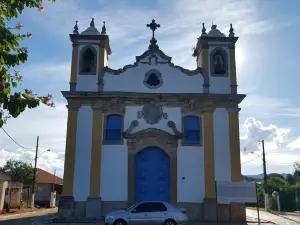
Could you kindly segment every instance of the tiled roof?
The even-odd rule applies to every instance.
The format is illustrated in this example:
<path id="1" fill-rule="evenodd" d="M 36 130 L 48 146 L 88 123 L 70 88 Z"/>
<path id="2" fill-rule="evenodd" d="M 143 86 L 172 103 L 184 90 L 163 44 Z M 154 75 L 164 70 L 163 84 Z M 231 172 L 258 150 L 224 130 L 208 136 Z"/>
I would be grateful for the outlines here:
<path id="1" fill-rule="evenodd" d="M 59 177 L 55 176 L 53 175 L 55 174 L 52 174 L 41 169 L 37 168 L 39 180 L 38 179 L 37 183 L 49 183 L 53 184 L 54 182 L 54 176 L 55 178 L 55 184 L 59 184 L 62 185 L 63 183 L 63 179 Z"/>

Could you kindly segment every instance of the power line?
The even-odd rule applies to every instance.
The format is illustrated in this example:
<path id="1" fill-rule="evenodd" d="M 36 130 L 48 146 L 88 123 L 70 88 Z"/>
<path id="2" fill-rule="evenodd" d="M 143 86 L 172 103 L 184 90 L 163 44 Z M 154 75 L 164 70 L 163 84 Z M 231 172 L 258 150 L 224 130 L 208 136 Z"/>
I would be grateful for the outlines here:
<path id="1" fill-rule="evenodd" d="M 9 138 L 16 144 L 20 147 L 24 149 L 26 149 L 30 150 L 30 148 L 27 148 L 21 145 L 14 140 L 2 126 L 2 129 Z"/>
<path id="2" fill-rule="evenodd" d="M 258 155 L 250 160 L 247 161 L 242 163 L 242 165 L 250 162 L 260 157 L 262 154 L 261 154 L 259 155 Z"/>

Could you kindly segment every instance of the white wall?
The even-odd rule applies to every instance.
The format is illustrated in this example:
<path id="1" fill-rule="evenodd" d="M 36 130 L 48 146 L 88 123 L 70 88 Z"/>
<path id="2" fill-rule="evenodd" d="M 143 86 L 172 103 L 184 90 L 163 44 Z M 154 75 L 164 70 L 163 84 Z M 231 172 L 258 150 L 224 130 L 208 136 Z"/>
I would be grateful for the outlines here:
<path id="1" fill-rule="evenodd" d="M 208 51 L 209 57 L 209 73 L 210 75 L 209 80 L 210 84 L 209 91 L 211 93 L 223 94 L 227 94 L 231 93 L 230 80 L 230 52 L 228 48 L 229 47 L 223 47 L 223 48 L 228 55 L 227 60 L 228 58 L 228 76 L 224 77 L 215 77 L 211 76 L 210 60 L 210 56 L 211 52 L 217 47 L 209 47 Z"/>
<path id="2" fill-rule="evenodd" d="M 113 75 L 107 72 L 104 76 L 104 91 L 114 91 L 131 92 L 154 93 L 203 93 L 203 78 L 201 74 L 189 76 L 177 69 L 172 67 L 168 64 L 159 64 L 155 65 L 143 64 L 139 63 L 137 67 L 129 68 L 123 73 L 119 75 Z M 150 69 L 155 69 L 159 70 L 162 74 L 163 83 L 162 86 L 156 89 L 150 89 L 146 87 L 143 83 L 146 74 Z"/>
<path id="3" fill-rule="evenodd" d="M 123 145 L 103 145 L 102 147 L 101 180 L 101 184 L 100 195 L 103 201 L 127 201 L 128 197 L 128 150 L 126 140 L 124 140 L 125 144 Z"/>
<path id="4" fill-rule="evenodd" d="M 227 109 L 223 108 L 217 108 L 214 112 L 214 146 L 215 168 L 215 179 L 218 181 L 231 181 L 231 165 L 230 156 L 229 123 L 229 119 Z"/>
<path id="5" fill-rule="evenodd" d="M 97 45 L 91 45 L 96 51 L 97 53 L 97 57 L 96 74 L 94 75 L 79 75 L 80 61 L 81 50 L 85 47 L 90 45 L 85 44 L 80 44 L 78 48 L 78 56 L 77 61 L 78 59 L 77 68 L 77 81 L 76 90 L 79 91 L 98 91 L 98 84 L 97 86 L 98 80 L 98 74 L 99 52 L 99 46 Z"/>
<path id="6" fill-rule="evenodd" d="M 90 181 L 90 166 L 91 160 L 92 138 L 92 134 L 93 114 L 92 110 L 90 106 L 83 106 L 79 109 L 78 116 L 77 128 L 76 139 L 76 148 L 75 159 L 74 180 L 73 191 L 74 197 L 76 201 L 82 201 L 86 200 L 89 195 Z"/>
<path id="7" fill-rule="evenodd" d="M 189 146 L 178 146 L 178 156 L 177 185 L 178 185 L 177 190 L 177 202 L 193 202 L 195 203 L 202 202 L 205 196 L 205 185 L 204 162 L 204 152 L 203 147 Z M 186 179 L 181 179 L 184 177 Z"/>

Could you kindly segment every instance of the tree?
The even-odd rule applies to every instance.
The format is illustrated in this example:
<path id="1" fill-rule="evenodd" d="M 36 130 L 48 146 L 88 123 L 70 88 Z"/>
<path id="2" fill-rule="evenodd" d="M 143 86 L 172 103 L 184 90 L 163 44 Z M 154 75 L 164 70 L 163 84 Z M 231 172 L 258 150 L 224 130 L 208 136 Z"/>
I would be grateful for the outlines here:
<path id="1" fill-rule="evenodd" d="M 287 174 L 286 178 L 285 179 L 290 185 L 294 185 L 295 183 L 295 182 L 294 178 L 292 174 Z"/>
<path id="2" fill-rule="evenodd" d="M 34 169 L 31 164 L 28 164 L 24 162 L 15 160 L 10 160 L 6 162 L 6 163 L 1 169 L 12 177 L 12 181 L 17 182 L 21 182 L 26 185 L 32 184 L 34 175 Z M 36 176 L 36 181 L 38 181 L 38 176 Z"/>
<path id="3" fill-rule="evenodd" d="M 0 129 L 9 117 L 17 118 L 26 108 L 36 108 L 42 103 L 54 108 L 54 103 L 50 101 L 52 97 L 50 93 L 46 96 L 38 96 L 28 89 L 23 90 L 25 91 L 16 91 L 16 89 L 20 84 L 22 80 L 22 77 L 19 72 L 14 69 L 18 65 L 24 64 L 27 60 L 28 55 L 27 48 L 21 46 L 21 42 L 26 38 L 31 38 L 32 34 L 28 32 L 25 34 L 19 34 L 18 31 L 24 26 L 19 22 L 14 26 L 10 26 L 9 23 L 12 18 L 17 18 L 21 14 L 25 7 L 36 8 L 41 12 L 43 11 L 42 0 L 0 0 Z M 57 0 L 47 0 L 54 2 Z"/>

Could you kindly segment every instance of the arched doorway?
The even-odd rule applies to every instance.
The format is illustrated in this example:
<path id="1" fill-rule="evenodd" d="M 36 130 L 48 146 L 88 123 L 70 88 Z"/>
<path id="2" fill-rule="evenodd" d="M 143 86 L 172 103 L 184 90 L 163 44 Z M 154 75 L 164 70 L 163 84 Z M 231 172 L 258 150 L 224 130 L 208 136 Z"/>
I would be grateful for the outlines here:
<path id="1" fill-rule="evenodd" d="M 135 155 L 135 165 L 134 198 L 134 202 L 147 201 L 163 201 L 170 202 L 170 158 L 164 151 L 157 147 L 148 147 L 143 150 L 139 152 Z"/>

